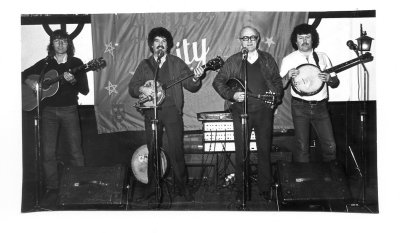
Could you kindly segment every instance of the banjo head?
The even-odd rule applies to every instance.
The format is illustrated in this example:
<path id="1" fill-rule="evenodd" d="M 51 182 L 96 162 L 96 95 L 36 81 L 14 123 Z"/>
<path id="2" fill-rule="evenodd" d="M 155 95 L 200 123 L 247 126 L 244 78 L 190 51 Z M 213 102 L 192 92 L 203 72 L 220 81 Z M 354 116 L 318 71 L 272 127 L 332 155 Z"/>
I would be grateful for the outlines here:
<path id="1" fill-rule="evenodd" d="M 165 92 L 159 82 L 157 82 L 157 105 L 159 105 L 164 101 L 165 97 Z M 154 95 L 153 95 L 149 100 L 142 103 L 141 102 L 140 108 L 151 108 L 156 106 Z M 147 80 L 143 86 L 147 87 L 154 88 L 154 80 Z M 139 101 L 142 102 L 142 100 L 147 98 L 147 96 L 143 94 L 140 94 L 139 97 Z"/>
<path id="2" fill-rule="evenodd" d="M 321 91 L 324 85 L 324 83 L 318 78 L 318 74 L 322 71 L 316 66 L 311 64 L 304 64 L 297 67 L 300 73 L 294 78 L 292 80 L 292 87 L 294 91 L 298 94 L 302 96 L 308 96 L 316 94 Z"/>

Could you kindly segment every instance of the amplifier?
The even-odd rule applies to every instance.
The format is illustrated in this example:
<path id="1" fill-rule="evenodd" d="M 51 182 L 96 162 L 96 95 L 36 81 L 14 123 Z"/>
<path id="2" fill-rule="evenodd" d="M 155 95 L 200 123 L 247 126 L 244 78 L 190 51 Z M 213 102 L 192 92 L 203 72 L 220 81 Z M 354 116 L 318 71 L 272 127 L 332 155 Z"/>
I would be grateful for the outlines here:
<path id="1" fill-rule="evenodd" d="M 210 152 L 208 153 L 219 152 L 235 152 L 234 134 L 234 130 L 233 121 L 203 121 L 203 148 L 204 152 Z M 257 151 L 255 139 L 255 134 L 252 130 L 250 138 L 250 151 Z"/>
<path id="2" fill-rule="evenodd" d="M 344 169 L 337 161 L 321 163 L 300 163 L 279 161 L 277 168 L 277 172 L 279 187 L 279 198 L 281 203 L 285 203 L 297 201 L 305 202 L 306 201 L 346 200 L 348 200 L 352 197 L 349 189 Z"/>
<path id="3" fill-rule="evenodd" d="M 203 145 L 204 152 L 235 152 L 235 143 L 233 142 L 204 142 L 204 147 Z M 249 146 L 250 151 L 257 151 L 256 142 L 254 141 L 255 142 L 250 142 L 250 148 Z"/>
<path id="4" fill-rule="evenodd" d="M 127 186 L 127 172 L 126 167 L 122 165 L 110 167 L 74 167 L 66 168 L 62 176 L 59 197 L 59 204 L 61 207 L 82 208 L 95 208 L 98 206 L 122 207 L 126 204 Z"/>
<path id="5" fill-rule="evenodd" d="M 197 119 L 200 121 L 217 121 L 232 120 L 232 116 L 230 112 L 228 111 L 218 111 L 214 112 L 205 112 L 197 113 Z"/>

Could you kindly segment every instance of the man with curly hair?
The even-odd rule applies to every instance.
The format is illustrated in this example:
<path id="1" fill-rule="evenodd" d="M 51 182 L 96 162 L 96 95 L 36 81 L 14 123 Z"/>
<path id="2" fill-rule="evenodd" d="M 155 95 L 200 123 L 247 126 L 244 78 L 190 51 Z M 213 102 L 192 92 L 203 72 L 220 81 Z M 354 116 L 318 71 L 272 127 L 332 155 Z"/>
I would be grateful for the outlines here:
<path id="1" fill-rule="evenodd" d="M 183 137 L 184 127 L 182 114 L 184 98 L 183 93 L 183 88 L 191 92 L 195 92 L 199 90 L 201 86 L 201 81 L 200 77 L 204 74 L 204 70 L 201 66 L 194 70 L 194 77 L 185 80 L 173 86 L 165 91 L 165 96 L 158 110 L 158 139 L 160 146 L 164 127 L 168 141 L 168 149 L 167 154 L 173 170 L 175 180 L 179 195 L 184 197 L 187 201 L 193 201 L 194 198 L 186 183 L 187 179 L 187 172 L 185 164 L 183 146 Z M 150 97 L 154 95 L 154 87 L 147 84 L 153 80 L 157 65 L 159 69 L 157 80 L 160 85 L 158 86 L 159 90 L 166 84 L 174 80 L 178 80 L 186 77 L 192 74 L 192 72 L 182 59 L 169 53 L 173 45 L 173 38 L 170 32 L 166 29 L 162 27 L 152 28 L 148 36 L 148 45 L 152 55 L 148 58 L 143 60 L 138 66 L 129 84 L 129 92 L 132 97 L 137 98 L 142 95 Z M 156 182 L 153 151 L 154 141 L 152 134 L 152 121 L 154 118 L 154 110 L 150 108 L 143 111 L 145 119 L 146 142 L 149 151 L 148 162 L 148 183 L 143 194 L 138 200 L 146 200 L 155 195 L 155 188 Z"/>
<path id="2" fill-rule="evenodd" d="M 299 94 L 292 88 L 291 93 L 292 97 L 291 104 L 292 116 L 295 132 L 296 146 L 296 150 L 294 154 L 293 160 L 297 162 L 310 162 L 309 143 L 310 124 L 314 128 L 320 142 L 322 151 L 322 161 L 330 161 L 336 159 L 336 146 L 329 114 L 327 107 L 328 97 L 328 86 L 335 89 L 339 84 L 339 80 L 335 73 L 330 74 L 322 71 L 328 68 L 332 67 L 331 61 L 325 53 L 315 51 L 319 44 L 319 36 L 317 30 L 311 25 L 305 24 L 301 24 L 295 27 L 291 35 L 291 43 L 295 51 L 283 58 L 280 71 L 285 88 L 291 82 L 293 86 L 293 79 L 299 75 L 299 70 L 297 67 L 304 64 L 310 64 L 315 65 L 322 70 L 317 76 L 323 83 L 322 89 L 314 94 L 309 95 Z"/>

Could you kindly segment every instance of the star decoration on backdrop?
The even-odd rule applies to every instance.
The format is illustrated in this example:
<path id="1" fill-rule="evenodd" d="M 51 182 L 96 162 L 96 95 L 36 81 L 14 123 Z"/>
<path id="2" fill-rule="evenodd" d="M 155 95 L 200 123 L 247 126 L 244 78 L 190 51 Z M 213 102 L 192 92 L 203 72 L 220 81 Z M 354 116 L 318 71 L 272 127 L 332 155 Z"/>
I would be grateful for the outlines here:
<path id="1" fill-rule="evenodd" d="M 117 85 L 113 85 L 109 80 L 108 84 L 109 85 L 104 88 L 107 90 L 108 90 L 109 97 L 112 93 L 118 94 L 117 89 L 116 91 Z"/>
<path id="2" fill-rule="evenodd" d="M 268 44 L 268 47 L 271 47 L 272 44 L 276 44 L 273 40 L 273 36 L 271 37 L 266 37 L 263 39 L 263 43 Z"/>
<path id="3" fill-rule="evenodd" d="M 114 55 L 113 51 L 115 48 L 114 46 L 113 48 L 112 42 L 113 41 L 109 42 L 108 44 L 105 44 L 106 49 L 105 49 L 104 53 L 108 53 L 107 52 L 111 54 L 112 57 L 114 57 Z"/>

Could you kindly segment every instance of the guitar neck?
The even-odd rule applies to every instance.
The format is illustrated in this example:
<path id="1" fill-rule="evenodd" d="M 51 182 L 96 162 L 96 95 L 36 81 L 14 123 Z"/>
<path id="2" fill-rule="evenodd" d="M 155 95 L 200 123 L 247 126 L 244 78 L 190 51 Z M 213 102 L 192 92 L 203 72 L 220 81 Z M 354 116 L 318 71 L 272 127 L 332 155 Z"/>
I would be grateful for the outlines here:
<path id="1" fill-rule="evenodd" d="M 166 84 L 164 88 L 165 90 L 170 88 L 175 85 L 189 78 L 194 76 L 194 72 L 192 71 L 190 75 L 188 75 L 185 77 L 177 80 L 173 80 L 170 82 L 167 83 L 169 84 Z M 205 69 L 204 72 L 206 72 L 207 68 L 207 66 L 205 65 L 200 66 Z"/>
<path id="2" fill-rule="evenodd" d="M 354 59 L 348 61 L 335 66 L 325 70 L 323 71 L 327 73 L 331 73 L 333 72 L 338 73 L 348 69 L 361 63 L 365 63 L 369 62 L 373 60 L 373 58 L 370 53 L 366 53 L 360 57 L 358 57 Z"/>

